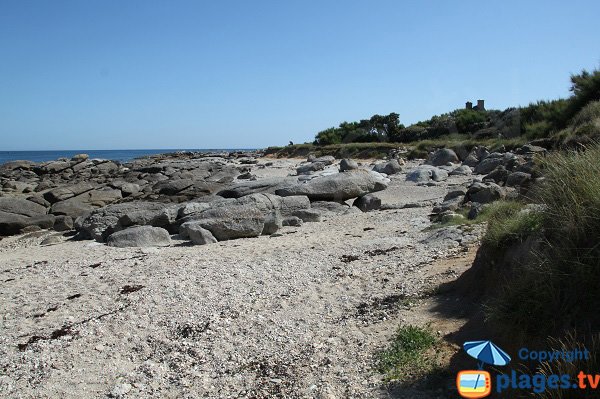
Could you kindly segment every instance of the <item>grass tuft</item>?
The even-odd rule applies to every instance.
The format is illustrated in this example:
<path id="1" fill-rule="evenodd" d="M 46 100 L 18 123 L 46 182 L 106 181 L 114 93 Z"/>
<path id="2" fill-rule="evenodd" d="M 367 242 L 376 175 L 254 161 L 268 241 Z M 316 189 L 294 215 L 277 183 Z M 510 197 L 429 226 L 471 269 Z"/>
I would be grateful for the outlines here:
<path id="1" fill-rule="evenodd" d="M 437 340 L 433 334 L 429 329 L 411 325 L 400 327 L 392 338 L 389 347 L 378 354 L 377 365 L 378 371 L 386 375 L 386 380 L 390 381 L 395 380 L 406 381 L 415 376 L 421 375 L 430 370 L 435 366 L 432 361 L 427 359 L 425 355 L 426 351 L 434 346 Z"/>

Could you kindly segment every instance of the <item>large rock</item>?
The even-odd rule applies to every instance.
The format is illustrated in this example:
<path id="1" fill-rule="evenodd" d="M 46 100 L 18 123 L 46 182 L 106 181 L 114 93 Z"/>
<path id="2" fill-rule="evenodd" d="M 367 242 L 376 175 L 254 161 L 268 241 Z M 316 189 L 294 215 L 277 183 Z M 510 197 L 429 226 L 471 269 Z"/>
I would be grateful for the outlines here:
<path id="1" fill-rule="evenodd" d="M 407 173 L 406 180 L 418 183 L 426 183 L 431 181 L 435 181 L 437 182 L 441 181 L 446 180 L 448 176 L 448 172 L 442 169 L 433 166 L 427 165 L 421 165 L 411 170 Z"/>
<path id="2" fill-rule="evenodd" d="M 306 196 L 291 196 L 287 197 L 281 197 L 281 215 L 284 217 L 292 216 L 295 211 L 307 209 L 311 209 L 311 204 L 309 198 Z"/>
<path id="3" fill-rule="evenodd" d="M 37 226 L 45 229 L 52 228 L 54 224 L 55 218 L 53 215 L 40 215 L 29 217 L 18 214 L 0 211 L 0 236 L 4 236 L 18 234 L 27 227 L 32 226 Z"/>
<path id="4" fill-rule="evenodd" d="M 314 162 L 304 165 L 302 165 L 296 168 L 296 173 L 299 175 L 307 175 L 324 169 L 326 165 L 325 164 L 325 163 L 318 162 Z"/>
<path id="5" fill-rule="evenodd" d="M 53 189 L 49 191 L 44 194 L 44 198 L 52 204 L 58 202 L 63 201 L 87 192 L 93 190 L 94 186 L 88 183 L 83 182 L 67 187 L 58 187 Z"/>
<path id="6" fill-rule="evenodd" d="M 373 168 L 374 171 L 380 173 L 384 173 L 388 175 L 390 175 L 398 173 L 402 170 L 401 166 L 398 161 L 396 159 L 383 163 L 375 165 Z"/>
<path id="7" fill-rule="evenodd" d="M 288 188 L 278 189 L 275 193 L 281 196 L 286 196 L 305 195 L 311 200 L 342 201 L 360 196 L 369 193 L 384 190 L 387 186 L 389 180 L 377 173 L 363 170 L 355 170 L 346 172 L 315 178 L 305 183 L 296 184 Z"/>
<path id="8" fill-rule="evenodd" d="M 470 153 L 463 161 L 463 166 L 474 167 L 476 167 L 479 163 L 480 161 L 474 153 Z"/>
<path id="9" fill-rule="evenodd" d="M 199 245 L 203 245 L 217 242 L 217 240 L 210 231 L 203 228 L 200 222 L 196 221 L 187 222 L 180 226 L 179 233 L 184 238 L 189 238 L 194 244 Z"/>
<path id="10" fill-rule="evenodd" d="M 452 170 L 449 174 L 453 176 L 457 175 L 462 176 L 468 176 L 472 174 L 472 168 L 466 165 L 462 165 Z"/>
<path id="11" fill-rule="evenodd" d="M 317 210 L 324 214 L 330 213 L 333 214 L 344 214 L 349 211 L 351 207 L 344 203 L 329 201 L 316 201 L 311 203 L 311 209 Z"/>
<path id="12" fill-rule="evenodd" d="M 484 204 L 490 203 L 500 199 L 502 199 L 507 195 L 504 189 L 498 185 L 494 183 L 482 183 L 476 182 L 470 186 L 467 192 L 467 199 L 473 202 Z"/>
<path id="13" fill-rule="evenodd" d="M 483 177 L 483 181 L 493 181 L 498 184 L 503 184 L 506 180 L 508 176 L 509 173 L 504 166 L 501 165 L 497 167 L 491 172 Z"/>
<path id="14" fill-rule="evenodd" d="M 458 157 L 456 153 L 451 149 L 443 148 L 445 149 L 438 149 L 428 157 L 427 164 L 434 166 L 440 166 L 445 165 L 448 163 L 456 163 L 460 162 Z"/>
<path id="15" fill-rule="evenodd" d="M 498 166 L 503 164 L 504 160 L 502 154 L 493 153 L 486 158 L 481 161 L 475 168 L 474 173 L 479 174 L 487 174 L 491 172 Z"/>
<path id="16" fill-rule="evenodd" d="M 85 214 L 93 210 L 95 208 L 88 204 L 83 202 L 77 198 L 73 198 L 53 204 L 49 212 L 54 215 L 62 215 L 69 216 L 73 218 L 76 218 Z"/>
<path id="17" fill-rule="evenodd" d="M 340 162 L 340 166 L 339 168 L 340 172 L 341 172 L 358 169 L 359 167 L 356 161 L 355 161 L 351 159 L 342 159 Z"/>
<path id="18" fill-rule="evenodd" d="M 36 216 L 43 215 L 47 213 L 46 208 L 34 202 L 18 198 L 1 197 L 0 200 L 0 211 L 13 214 L 31 217 Z"/>
<path id="19" fill-rule="evenodd" d="M 131 202 L 111 205 L 92 211 L 88 216 L 83 219 L 79 227 L 79 233 L 81 238 L 88 238 L 103 241 L 111 234 L 124 228 L 119 222 L 123 217 L 123 222 L 134 220 L 145 220 L 145 222 L 151 222 L 155 217 L 159 216 L 165 205 L 160 203 L 140 202 Z M 147 213 L 141 217 L 140 213 Z"/>
<path id="20" fill-rule="evenodd" d="M 181 222 L 197 221 L 201 227 L 210 231 L 218 241 L 258 236 L 262 234 L 272 234 L 281 228 L 283 220 L 281 213 L 283 201 L 281 197 L 271 194 L 252 194 L 236 199 L 226 199 L 211 203 L 209 208 L 192 214 Z M 186 212 L 184 207 L 181 212 Z"/>
<path id="21" fill-rule="evenodd" d="M 330 165 L 334 163 L 335 162 L 335 158 L 332 156 L 323 156 L 318 158 L 317 158 L 312 162 L 321 163 L 322 163 L 326 165 Z"/>
<path id="22" fill-rule="evenodd" d="M 163 246 L 167 246 L 171 244 L 171 239 L 169 233 L 164 229 L 158 227 L 146 226 L 136 226 L 111 234 L 107 239 L 107 245 L 115 247 L 140 247 Z"/>
<path id="23" fill-rule="evenodd" d="M 241 238 L 256 237 L 262 234 L 265 224 L 266 215 L 256 206 L 249 204 L 222 204 L 224 205 L 208 209 L 199 215 L 198 225 L 205 229 L 209 230 L 216 239 L 220 241 Z"/>

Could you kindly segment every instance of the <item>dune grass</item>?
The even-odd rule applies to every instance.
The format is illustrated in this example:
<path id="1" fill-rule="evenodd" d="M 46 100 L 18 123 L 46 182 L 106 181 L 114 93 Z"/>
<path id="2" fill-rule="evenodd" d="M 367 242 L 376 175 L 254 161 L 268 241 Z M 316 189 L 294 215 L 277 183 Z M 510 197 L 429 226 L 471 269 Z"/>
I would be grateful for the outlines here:
<path id="1" fill-rule="evenodd" d="M 565 152 L 553 154 L 541 161 L 545 180 L 533 190 L 532 200 L 544 206 L 537 216 L 526 215 L 511 206 L 498 213 L 498 217 L 490 219 L 488 231 L 483 242 L 507 244 L 510 239 L 524 240 L 527 235 L 539 234 L 539 248 L 525 263 L 513 265 L 514 269 L 509 280 L 503 283 L 501 292 L 487 304 L 487 318 L 513 333 L 522 333 L 529 337 L 543 337 L 547 335 L 559 334 L 567 328 L 577 328 L 594 331 L 600 331 L 600 318 L 596 311 L 600 304 L 600 146 L 595 144 L 583 152 Z"/>

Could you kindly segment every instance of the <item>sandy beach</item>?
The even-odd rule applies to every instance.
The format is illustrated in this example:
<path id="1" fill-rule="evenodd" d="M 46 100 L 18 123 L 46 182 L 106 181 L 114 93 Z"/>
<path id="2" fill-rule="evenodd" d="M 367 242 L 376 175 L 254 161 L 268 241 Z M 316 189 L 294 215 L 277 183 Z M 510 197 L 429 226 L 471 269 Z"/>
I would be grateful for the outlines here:
<path id="1" fill-rule="evenodd" d="M 430 322 L 441 336 L 454 327 L 435 319 L 427 293 L 429 289 L 456 276 L 478 242 L 480 232 L 449 229 L 426 231 L 432 206 L 442 200 L 448 189 L 473 179 L 465 176 L 450 176 L 448 180 L 423 186 L 406 180 L 406 172 L 418 164 L 411 161 L 400 174 L 391 175 L 388 188 L 375 194 L 389 210 L 324 215 L 323 221 L 281 228 L 276 234 L 196 246 L 175 236 L 169 247 L 117 248 L 89 240 L 78 241 L 60 233 L 44 230 L 5 238 L 0 241 L 2 319 L 0 325 L 0 393 L 3 397 L 96 398 L 104 397 L 315 398 L 435 397 L 435 392 L 388 392 L 374 366 L 374 357 L 398 326 L 409 323 L 424 325 Z M 256 170 L 257 179 L 289 175 L 303 159 L 261 159 L 261 163 L 270 162 L 270 166 Z M 50 236 L 59 237 L 53 245 L 39 245 Z"/>

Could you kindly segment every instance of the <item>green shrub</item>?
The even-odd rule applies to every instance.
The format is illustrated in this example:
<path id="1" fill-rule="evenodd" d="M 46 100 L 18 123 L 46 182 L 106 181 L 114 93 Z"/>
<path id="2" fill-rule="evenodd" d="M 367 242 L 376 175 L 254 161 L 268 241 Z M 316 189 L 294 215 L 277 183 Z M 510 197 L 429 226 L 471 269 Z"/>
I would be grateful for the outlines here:
<path id="1" fill-rule="evenodd" d="M 522 129 L 524 134 L 527 138 L 531 140 L 541 138 L 548 137 L 553 129 L 552 124 L 546 120 L 539 121 L 530 123 L 525 123 Z"/>
<path id="2" fill-rule="evenodd" d="M 525 107 L 520 108 L 520 115 L 521 119 L 522 133 L 531 138 L 536 138 L 547 137 L 550 133 L 566 126 L 566 122 L 567 118 L 565 113 L 569 103 L 568 100 L 562 99 L 547 101 L 539 101 L 532 103 Z"/>
<path id="3" fill-rule="evenodd" d="M 342 138 L 341 133 L 337 129 L 332 127 L 332 128 L 327 129 L 320 132 L 316 135 L 314 143 L 316 145 L 325 145 L 338 144 L 342 142 Z"/>
<path id="4" fill-rule="evenodd" d="M 389 347 L 378 354 L 377 368 L 379 372 L 386 375 L 388 380 L 408 379 L 409 377 L 417 375 L 425 371 L 432 365 L 425 360 L 425 352 L 436 343 L 436 338 L 429 329 L 411 325 L 407 325 L 399 328 L 391 340 Z"/>
<path id="5" fill-rule="evenodd" d="M 465 109 L 461 109 L 453 112 L 450 114 L 455 118 L 456 127 L 459 133 L 473 133 L 478 130 L 482 128 L 485 123 L 488 119 L 485 111 L 480 111 Z"/>

